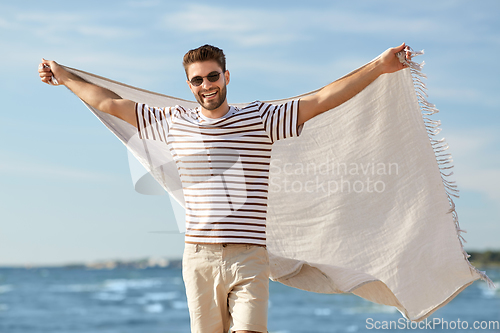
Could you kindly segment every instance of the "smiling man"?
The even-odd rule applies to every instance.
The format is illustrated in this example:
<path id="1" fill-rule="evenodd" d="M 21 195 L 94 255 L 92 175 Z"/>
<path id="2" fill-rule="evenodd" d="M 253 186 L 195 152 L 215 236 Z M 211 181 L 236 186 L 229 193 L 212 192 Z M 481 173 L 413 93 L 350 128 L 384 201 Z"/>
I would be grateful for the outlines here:
<path id="1" fill-rule="evenodd" d="M 188 52 L 183 61 L 189 87 L 200 106 L 194 109 L 187 109 L 179 105 L 154 107 L 124 99 L 108 90 L 92 84 L 70 73 L 53 61 L 43 60 L 39 67 L 39 74 L 43 83 L 56 82 L 67 87 L 92 107 L 122 119 L 136 127 L 140 138 L 165 141 L 176 163 L 182 183 L 186 209 L 186 242 L 183 260 L 183 277 L 186 287 L 192 332 L 217 333 L 232 331 L 241 332 L 267 332 L 267 309 L 269 293 L 269 262 L 266 246 L 266 224 L 269 170 L 272 145 L 276 141 L 299 136 L 304 123 L 319 114 L 340 105 L 357 94 L 382 74 L 394 72 L 404 68 L 395 54 L 405 49 L 403 44 L 386 51 L 377 59 L 327 86 L 315 94 L 279 105 L 273 105 L 256 101 L 240 109 L 229 105 L 226 97 L 230 76 L 223 51 L 217 47 L 205 45 Z"/>
<path id="2" fill-rule="evenodd" d="M 183 63 L 186 71 L 186 75 L 188 78 L 187 82 L 197 101 L 204 110 L 206 115 L 214 115 L 210 118 L 218 118 L 224 115 L 228 109 L 228 103 L 226 98 L 227 90 L 227 85 L 230 80 L 229 72 L 225 67 L 225 58 L 222 53 L 217 60 L 197 61 L 199 53 L 190 52 L 185 55 Z M 205 59 L 200 54 L 201 59 Z M 204 74 L 208 71 L 211 71 L 207 74 Z M 220 85 L 222 82 L 222 88 Z"/>

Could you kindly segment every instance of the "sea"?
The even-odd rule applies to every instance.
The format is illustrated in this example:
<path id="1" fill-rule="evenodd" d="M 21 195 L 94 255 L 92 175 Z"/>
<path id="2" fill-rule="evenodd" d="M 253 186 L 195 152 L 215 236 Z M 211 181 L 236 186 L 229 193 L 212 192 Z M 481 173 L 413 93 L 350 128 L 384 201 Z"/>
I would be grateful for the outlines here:
<path id="1" fill-rule="evenodd" d="M 92 269 L 81 267 L 39 267 L 35 268 L 0 268 L 0 333 L 159 333 L 190 332 L 188 310 L 180 267 L 138 269 L 134 268 Z M 391 331 L 406 332 L 464 331 L 471 332 L 500 332 L 500 268 L 487 269 L 487 274 L 495 281 L 496 289 L 490 289 L 483 281 L 477 281 L 467 288 L 447 305 L 436 312 L 420 325 L 408 321 L 393 307 L 378 305 L 350 294 L 320 294 L 302 291 L 274 282 L 270 283 L 270 295 L 268 328 L 270 333 L 349 332 Z M 419 287 L 415 280 L 415 288 Z"/>

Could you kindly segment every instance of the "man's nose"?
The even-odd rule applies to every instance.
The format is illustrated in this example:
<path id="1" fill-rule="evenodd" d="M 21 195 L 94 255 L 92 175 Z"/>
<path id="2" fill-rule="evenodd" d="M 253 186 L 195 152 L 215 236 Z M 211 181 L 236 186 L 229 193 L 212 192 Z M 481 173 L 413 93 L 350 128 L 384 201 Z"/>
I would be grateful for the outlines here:
<path id="1" fill-rule="evenodd" d="M 213 83 L 209 81 L 207 77 L 204 77 L 203 80 L 202 86 L 205 90 L 206 89 L 210 88 L 213 84 Z"/>
<path id="2" fill-rule="evenodd" d="M 212 82 L 208 81 L 208 79 L 207 78 L 203 78 L 203 83 L 200 85 L 205 89 L 207 89 L 211 87 L 212 86 Z"/>

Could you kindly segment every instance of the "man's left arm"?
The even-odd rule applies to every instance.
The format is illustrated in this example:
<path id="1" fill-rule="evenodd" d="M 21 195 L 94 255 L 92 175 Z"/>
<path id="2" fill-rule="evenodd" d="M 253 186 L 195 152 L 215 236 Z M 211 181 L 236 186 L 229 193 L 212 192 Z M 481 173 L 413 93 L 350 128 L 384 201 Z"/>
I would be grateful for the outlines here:
<path id="1" fill-rule="evenodd" d="M 347 101 L 356 95 L 381 75 L 387 73 L 392 73 L 407 67 L 407 66 L 401 63 L 396 55 L 399 52 L 405 49 L 405 43 L 397 47 L 388 49 L 373 61 L 326 86 L 316 93 L 300 99 L 298 110 L 298 126 L 319 114 L 336 107 Z M 406 57 L 409 58 L 409 50 Z"/>

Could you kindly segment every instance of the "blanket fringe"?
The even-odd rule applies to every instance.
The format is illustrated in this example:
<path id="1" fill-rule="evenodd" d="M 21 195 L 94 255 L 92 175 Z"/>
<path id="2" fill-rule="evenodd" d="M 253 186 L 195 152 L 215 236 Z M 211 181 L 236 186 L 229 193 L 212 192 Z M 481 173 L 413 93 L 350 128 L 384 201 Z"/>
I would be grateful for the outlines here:
<path id="1" fill-rule="evenodd" d="M 422 114 L 427 133 L 429 137 L 431 145 L 434 151 L 441 176 L 450 206 L 449 212 L 452 216 L 454 221 L 458 239 L 460 243 L 463 255 L 471 271 L 476 273 L 487 283 L 490 288 L 495 288 L 494 284 L 484 271 L 481 271 L 472 265 L 469 260 L 470 255 L 463 249 L 466 242 L 462 234 L 467 232 L 459 227 L 458 214 L 455 209 L 455 204 L 452 197 L 458 198 L 459 191 L 455 181 L 450 180 L 450 176 L 454 173 L 446 171 L 454 167 L 452 157 L 450 153 L 446 151 L 449 147 L 444 138 L 437 140 L 434 137 L 442 131 L 439 127 L 442 123 L 438 120 L 434 120 L 428 117 L 440 112 L 435 105 L 427 101 L 426 84 L 422 81 L 428 77 L 422 71 L 425 62 L 419 63 L 413 61 L 406 58 L 406 53 L 408 50 L 412 57 L 424 54 L 424 51 L 415 51 L 408 47 L 396 55 L 401 63 L 409 67 L 411 72 L 416 94 Z"/>

